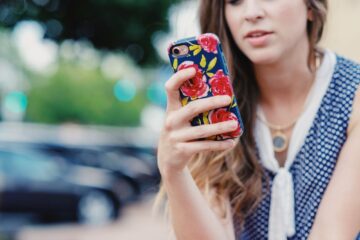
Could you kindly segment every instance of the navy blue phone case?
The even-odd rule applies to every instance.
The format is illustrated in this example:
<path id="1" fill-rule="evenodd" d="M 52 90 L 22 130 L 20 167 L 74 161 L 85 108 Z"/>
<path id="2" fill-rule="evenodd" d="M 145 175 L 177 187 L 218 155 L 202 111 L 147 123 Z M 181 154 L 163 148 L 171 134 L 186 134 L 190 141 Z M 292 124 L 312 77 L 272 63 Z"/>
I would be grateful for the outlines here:
<path id="1" fill-rule="evenodd" d="M 168 49 L 169 58 L 174 72 L 184 69 L 192 67 L 196 69 L 195 77 L 185 82 L 179 89 L 181 98 L 181 102 L 183 106 L 198 99 L 219 95 L 228 95 L 233 99 L 229 106 L 212 110 L 207 112 L 202 113 L 197 116 L 191 121 L 191 125 L 196 126 L 203 124 L 210 124 L 230 120 L 237 120 L 239 124 L 235 131 L 215 136 L 207 139 L 217 140 L 221 140 L 238 137 L 242 135 L 244 131 L 244 127 L 231 83 L 228 70 L 219 39 L 215 34 L 207 33 L 198 36 L 179 40 L 171 44 Z M 180 56 L 173 55 L 173 48 L 179 46 L 185 46 L 189 49 L 187 54 Z"/>

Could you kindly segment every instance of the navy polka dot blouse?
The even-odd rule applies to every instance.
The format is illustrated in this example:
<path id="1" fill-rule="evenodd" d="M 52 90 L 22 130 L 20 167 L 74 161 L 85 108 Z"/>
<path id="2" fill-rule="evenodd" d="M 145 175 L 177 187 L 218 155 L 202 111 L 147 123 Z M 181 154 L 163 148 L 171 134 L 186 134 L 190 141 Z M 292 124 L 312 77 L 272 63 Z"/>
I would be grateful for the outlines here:
<path id="1" fill-rule="evenodd" d="M 353 100 L 360 81 L 360 65 L 337 55 L 337 59 L 333 75 L 329 86 L 323 98 L 314 120 L 302 146 L 289 170 L 293 177 L 294 184 L 295 210 L 295 222 L 296 232 L 294 236 L 287 239 L 289 240 L 303 240 L 307 239 L 313 224 L 318 207 L 334 170 L 339 154 L 347 138 L 346 132 L 352 109 Z M 260 240 L 268 238 L 268 227 L 270 203 L 270 191 L 274 174 L 265 169 L 265 174 L 268 178 L 270 186 L 266 187 L 263 183 L 263 190 L 264 194 L 263 199 L 255 211 L 245 219 L 244 227 L 240 233 L 239 227 L 235 225 L 238 239 L 245 240 Z"/>

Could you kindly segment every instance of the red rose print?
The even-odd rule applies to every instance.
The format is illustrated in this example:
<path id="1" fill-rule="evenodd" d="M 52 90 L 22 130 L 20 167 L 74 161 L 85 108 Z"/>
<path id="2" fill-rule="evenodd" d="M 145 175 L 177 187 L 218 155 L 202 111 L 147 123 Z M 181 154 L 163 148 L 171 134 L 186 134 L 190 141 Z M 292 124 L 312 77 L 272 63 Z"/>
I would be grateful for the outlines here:
<path id="1" fill-rule="evenodd" d="M 238 120 L 237 116 L 233 113 L 229 111 L 225 108 L 221 108 L 219 109 L 218 109 L 210 111 L 209 115 L 209 119 L 210 123 L 216 123 L 225 121 L 234 120 L 238 121 Z M 222 134 L 223 139 L 232 138 L 234 138 L 240 136 L 241 130 L 240 124 L 238 122 L 238 126 L 236 130 L 228 133 Z"/>
<path id="2" fill-rule="evenodd" d="M 217 47 L 218 41 L 217 37 L 213 34 L 201 34 L 203 35 L 199 35 L 197 39 L 198 43 L 201 45 L 202 49 L 203 49 L 207 52 L 217 53 Z"/>
<path id="3" fill-rule="evenodd" d="M 212 92 L 213 95 L 229 95 L 231 98 L 232 96 L 232 88 L 230 84 L 229 78 L 228 76 L 224 74 L 223 70 L 219 69 L 216 73 L 209 81 L 209 82 Z"/>
<path id="4" fill-rule="evenodd" d="M 181 92 L 186 96 L 188 96 L 192 98 L 199 98 L 207 96 L 209 89 L 209 88 L 206 82 L 206 78 L 202 73 L 201 69 L 199 69 L 198 65 L 193 63 L 192 61 L 185 61 L 179 65 L 178 70 L 180 70 L 192 67 L 196 69 L 196 72 L 195 77 L 189 80 L 182 84 L 180 88 Z"/>

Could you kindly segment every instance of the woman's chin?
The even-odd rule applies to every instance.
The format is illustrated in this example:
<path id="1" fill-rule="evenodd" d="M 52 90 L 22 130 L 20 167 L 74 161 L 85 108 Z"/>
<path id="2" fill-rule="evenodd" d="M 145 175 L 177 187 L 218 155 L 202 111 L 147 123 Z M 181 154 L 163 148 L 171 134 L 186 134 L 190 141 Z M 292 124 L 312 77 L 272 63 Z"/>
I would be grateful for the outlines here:
<path id="1" fill-rule="evenodd" d="M 270 65 L 276 63 L 279 59 L 278 57 L 273 55 L 267 54 L 253 54 L 248 56 L 252 63 L 256 65 Z"/>
<path id="2" fill-rule="evenodd" d="M 246 52 L 247 57 L 250 59 L 253 64 L 260 65 L 267 65 L 272 64 L 278 61 L 280 57 L 280 54 L 279 54 L 275 51 L 272 49 L 253 49 L 251 50 Z"/>

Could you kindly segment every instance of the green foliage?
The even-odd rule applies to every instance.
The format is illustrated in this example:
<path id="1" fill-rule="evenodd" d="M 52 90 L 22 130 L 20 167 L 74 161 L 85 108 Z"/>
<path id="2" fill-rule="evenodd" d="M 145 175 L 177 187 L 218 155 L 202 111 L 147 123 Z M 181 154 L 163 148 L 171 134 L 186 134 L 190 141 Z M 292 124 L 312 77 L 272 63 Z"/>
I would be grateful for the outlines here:
<path id="1" fill-rule="evenodd" d="M 137 94 L 135 98 L 131 101 L 126 103 L 117 101 L 113 93 L 113 88 L 115 82 L 104 78 L 98 69 L 90 69 L 82 68 L 76 64 L 62 63 L 57 72 L 48 79 L 39 79 L 36 81 L 28 94 L 29 98 L 29 104 L 27 114 L 27 121 L 50 123 L 73 122 L 87 124 L 118 125 L 135 126 L 139 124 L 140 112 L 146 101 L 144 94 Z"/>
<path id="2" fill-rule="evenodd" d="M 0 26 L 13 27 L 19 20 L 30 19 L 38 21 L 42 23 L 46 29 L 46 37 L 60 41 L 66 39 L 87 39 L 91 41 L 96 48 L 117 49 L 121 49 L 133 57 L 138 63 L 143 64 L 156 63 L 157 56 L 151 42 L 152 34 L 157 31 L 164 31 L 168 30 L 167 11 L 170 5 L 180 0 L 87 0 L 89 1 L 59 0 L 37 1 L 36 5 L 35 1 L 13 0 L 0 1 Z M 44 2 L 46 5 L 39 5 L 39 2 Z"/>

